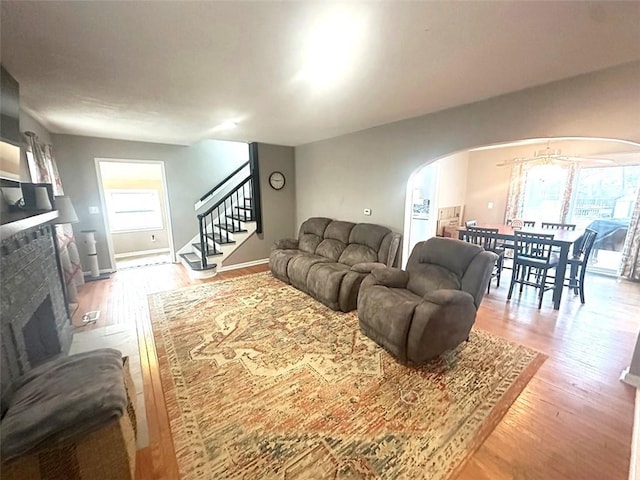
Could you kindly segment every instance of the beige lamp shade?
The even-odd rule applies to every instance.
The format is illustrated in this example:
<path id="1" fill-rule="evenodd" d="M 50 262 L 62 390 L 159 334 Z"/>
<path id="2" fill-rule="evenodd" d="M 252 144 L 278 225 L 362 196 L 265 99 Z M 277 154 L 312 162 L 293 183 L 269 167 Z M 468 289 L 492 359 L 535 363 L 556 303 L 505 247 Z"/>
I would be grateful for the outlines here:
<path id="1" fill-rule="evenodd" d="M 55 196 L 55 206 L 58 211 L 59 215 L 56 223 L 61 224 L 75 223 L 79 222 L 79 218 L 78 218 L 72 203 L 70 199 L 66 194 L 61 196 Z"/>

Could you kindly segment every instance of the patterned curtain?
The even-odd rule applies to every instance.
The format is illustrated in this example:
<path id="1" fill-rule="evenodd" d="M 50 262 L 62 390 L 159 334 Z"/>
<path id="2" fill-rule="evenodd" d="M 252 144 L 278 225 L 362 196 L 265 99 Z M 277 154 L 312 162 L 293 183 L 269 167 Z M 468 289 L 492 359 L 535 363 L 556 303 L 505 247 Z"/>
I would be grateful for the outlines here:
<path id="1" fill-rule="evenodd" d="M 567 175 L 561 206 L 561 210 L 560 223 L 566 223 L 569 213 L 572 195 L 574 186 L 574 182 L 578 168 L 576 163 L 572 162 L 568 168 Z"/>
<path id="2" fill-rule="evenodd" d="M 639 188 L 631 217 L 628 231 L 622 255 L 620 275 L 625 278 L 636 281 L 640 281 L 640 188 Z"/>
<path id="3" fill-rule="evenodd" d="M 522 209 L 522 202 L 525 189 L 526 177 L 526 173 L 522 164 L 514 164 L 512 168 L 510 180 L 505 216 L 505 223 L 510 220 L 520 218 L 520 214 Z"/>
<path id="4" fill-rule="evenodd" d="M 77 302 L 77 287 L 84 284 L 84 278 L 79 255 L 71 224 L 56 225 L 59 254 L 65 279 L 68 301 L 73 303 Z M 64 194 L 56 163 L 53 155 L 52 146 L 40 142 L 35 133 L 31 132 L 25 132 L 30 149 L 27 156 L 31 179 L 35 183 L 48 183 L 52 184 L 54 195 L 60 195 Z"/>

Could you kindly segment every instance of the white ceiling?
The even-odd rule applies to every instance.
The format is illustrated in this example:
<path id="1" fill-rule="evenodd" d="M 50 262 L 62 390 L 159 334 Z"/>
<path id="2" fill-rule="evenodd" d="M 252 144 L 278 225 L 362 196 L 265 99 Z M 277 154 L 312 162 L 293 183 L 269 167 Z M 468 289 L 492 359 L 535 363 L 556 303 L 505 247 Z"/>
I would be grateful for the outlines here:
<path id="1" fill-rule="evenodd" d="M 20 82 L 22 106 L 52 132 L 167 143 L 187 144 L 206 138 L 298 145 L 463 104 L 544 83 L 640 59 L 640 2 L 276 2 L 39 2 L 1 0 L 2 63 Z M 235 129 L 216 131 L 215 127 L 228 119 L 239 123 Z"/>

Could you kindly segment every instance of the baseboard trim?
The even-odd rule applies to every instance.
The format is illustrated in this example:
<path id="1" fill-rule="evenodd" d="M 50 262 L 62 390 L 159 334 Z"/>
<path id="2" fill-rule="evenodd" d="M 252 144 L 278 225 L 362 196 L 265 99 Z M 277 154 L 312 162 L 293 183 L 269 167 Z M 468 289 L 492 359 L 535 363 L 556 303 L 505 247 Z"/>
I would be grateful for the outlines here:
<path id="1" fill-rule="evenodd" d="M 110 274 L 115 272 L 115 270 L 111 269 L 100 269 L 99 272 L 100 275 L 106 274 Z M 92 272 L 88 271 L 83 271 L 83 275 L 86 276 L 90 276 Z"/>
<path id="2" fill-rule="evenodd" d="M 142 251 L 138 251 L 116 254 L 113 256 L 117 259 L 133 257 L 138 256 L 155 254 L 164 253 L 170 253 L 170 248 L 160 248 L 158 249 L 154 249 Z"/>
<path id="3" fill-rule="evenodd" d="M 269 263 L 269 258 L 262 259 L 248 262 L 225 266 L 218 268 L 218 272 L 222 272 L 227 271 L 259 265 Z"/>

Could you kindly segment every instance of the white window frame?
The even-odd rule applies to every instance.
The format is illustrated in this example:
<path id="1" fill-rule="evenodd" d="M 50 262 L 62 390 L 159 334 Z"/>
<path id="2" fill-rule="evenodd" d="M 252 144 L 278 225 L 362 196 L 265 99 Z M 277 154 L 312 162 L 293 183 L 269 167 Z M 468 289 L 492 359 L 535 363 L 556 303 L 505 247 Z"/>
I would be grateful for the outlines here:
<path id="1" fill-rule="evenodd" d="M 163 214 L 159 195 L 157 190 L 151 189 L 109 189 L 105 191 L 105 198 L 109 223 L 110 233 L 114 234 L 129 233 L 145 231 L 155 231 L 164 229 Z M 154 208 L 141 210 L 133 208 L 130 210 L 114 211 L 114 201 L 112 195 L 125 195 L 137 194 L 144 195 L 151 195 Z M 147 212 L 155 217 L 153 219 L 155 222 L 151 225 L 138 228 L 118 228 L 117 214 L 142 213 Z"/>
<path id="2" fill-rule="evenodd" d="M 525 173 L 526 177 L 523 188 L 522 197 L 521 213 L 520 217 L 525 220 L 534 220 L 538 222 L 542 220 L 560 222 L 561 220 L 560 214 L 555 220 L 550 217 L 541 218 L 539 214 L 534 214 L 533 212 L 527 213 L 526 210 L 528 188 L 532 187 L 535 188 L 532 182 L 535 170 L 540 169 L 547 169 L 551 172 L 555 171 L 559 173 L 562 173 L 564 185 L 560 192 L 559 205 L 559 209 L 553 209 L 553 211 L 562 211 L 563 194 L 563 190 L 566 190 L 569 180 L 569 167 L 564 165 L 557 165 L 534 165 L 528 168 Z"/>

